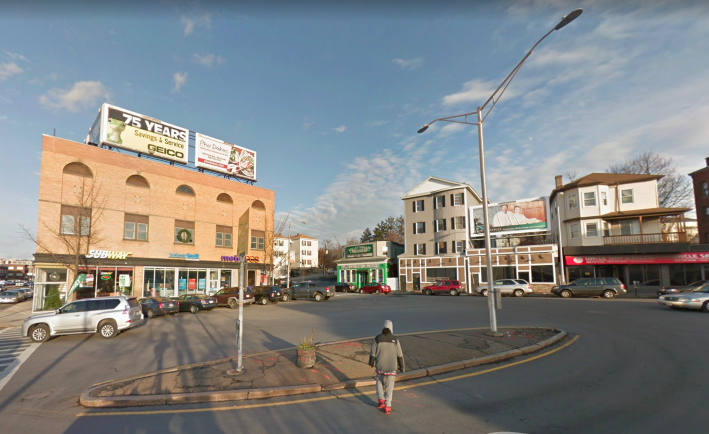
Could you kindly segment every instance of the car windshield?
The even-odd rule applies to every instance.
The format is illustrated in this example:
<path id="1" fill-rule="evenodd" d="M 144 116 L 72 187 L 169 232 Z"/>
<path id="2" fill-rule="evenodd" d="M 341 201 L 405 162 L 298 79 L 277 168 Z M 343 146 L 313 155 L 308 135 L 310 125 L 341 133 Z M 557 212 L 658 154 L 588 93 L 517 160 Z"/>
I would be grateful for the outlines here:
<path id="1" fill-rule="evenodd" d="M 698 292 L 705 293 L 709 293 L 709 284 L 706 284 L 693 289 L 692 288 L 692 292 Z"/>
<path id="2" fill-rule="evenodd" d="M 686 286 L 692 287 L 696 287 L 701 286 L 707 281 L 701 280 L 700 281 L 696 281 L 689 284 Z"/>
<path id="3" fill-rule="evenodd" d="M 0 296 L 10 296 L 14 295 L 13 293 L 6 291 L 1 293 L 0 292 Z"/>

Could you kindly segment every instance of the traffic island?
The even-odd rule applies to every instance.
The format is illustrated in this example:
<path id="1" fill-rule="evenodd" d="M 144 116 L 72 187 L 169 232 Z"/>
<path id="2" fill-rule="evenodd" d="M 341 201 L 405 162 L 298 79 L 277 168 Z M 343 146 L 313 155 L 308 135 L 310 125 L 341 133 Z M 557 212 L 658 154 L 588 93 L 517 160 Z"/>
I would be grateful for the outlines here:
<path id="1" fill-rule="evenodd" d="M 355 340 L 336 342 L 318 346 L 316 366 L 309 369 L 298 368 L 295 348 L 254 354 L 243 358 L 244 373 L 236 377 L 226 372 L 235 368 L 235 360 L 227 359 L 174 368 L 94 385 L 82 394 L 79 401 L 85 407 L 104 408 L 196 403 L 268 398 L 342 389 L 374 386 L 374 371 L 368 364 L 372 337 Z M 521 328 L 500 328 L 501 336 L 488 336 L 485 328 L 451 330 L 397 335 L 403 349 L 407 372 L 397 375 L 397 382 L 429 376 L 500 361 L 537 351 L 554 344 L 567 336 L 565 331 L 547 328 L 525 327 Z"/>

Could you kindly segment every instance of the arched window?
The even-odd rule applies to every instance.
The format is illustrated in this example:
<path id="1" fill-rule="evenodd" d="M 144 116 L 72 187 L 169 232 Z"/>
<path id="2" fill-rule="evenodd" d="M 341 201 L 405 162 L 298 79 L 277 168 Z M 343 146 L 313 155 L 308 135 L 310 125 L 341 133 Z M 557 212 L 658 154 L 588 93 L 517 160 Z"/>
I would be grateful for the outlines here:
<path id="1" fill-rule="evenodd" d="M 257 208 L 264 209 L 265 211 L 265 206 L 263 202 L 259 200 L 257 200 L 253 202 L 251 206 L 253 208 Z"/>
<path id="2" fill-rule="evenodd" d="M 66 165 L 63 170 L 63 173 L 88 178 L 93 178 L 93 174 L 89 167 L 82 163 L 77 162 L 73 162 Z"/>
<path id="3" fill-rule="evenodd" d="M 139 187 L 148 188 L 150 188 L 148 181 L 142 176 L 140 175 L 131 175 L 131 176 L 127 178 L 126 183 L 128 185 Z"/>
<path id="4" fill-rule="evenodd" d="M 231 196 L 225 193 L 222 193 L 218 195 L 217 200 L 219 202 L 229 203 L 233 203 Z"/>
<path id="5" fill-rule="evenodd" d="M 185 185 L 181 185 L 177 188 L 176 192 L 179 193 L 194 196 L 195 194 L 194 190 L 189 186 Z"/>

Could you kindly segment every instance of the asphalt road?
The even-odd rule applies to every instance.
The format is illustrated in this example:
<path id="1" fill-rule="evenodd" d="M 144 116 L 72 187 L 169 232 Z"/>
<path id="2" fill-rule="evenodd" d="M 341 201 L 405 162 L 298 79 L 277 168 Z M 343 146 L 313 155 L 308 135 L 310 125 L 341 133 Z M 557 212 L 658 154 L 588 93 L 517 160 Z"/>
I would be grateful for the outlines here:
<path id="1" fill-rule="evenodd" d="M 447 381 L 414 380 L 411 389 L 396 391 L 393 414 L 386 416 L 375 410 L 372 388 L 363 389 L 364 394 L 354 395 L 349 391 L 258 401 L 132 409 L 150 413 L 76 417 L 87 410 L 77 405 L 78 396 L 91 384 L 163 368 L 235 355 L 233 339 L 236 311 L 221 308 L 216 311 L 156 318 L 111 340 L 85 335 L 59 337 L 41 345 L 0 393 L 0 419 L 8 433 L 181 433 L 364 432 L 489 433 L 496 432 L 547 433 L 705 433 L 709 351 L 708 314 L 664 309 L 651 300 L 633 300 L 505 298 L 498 318 L 500 326 L 545 326 L 561 328 L 580 338 L 573 344 L 545 357 L 489 372 L 490 366 L 443 375 L 437 380 L 477 373 L 481 374 Z M 481 297 L 417 296 L 339 294 L 334 300 L 318 303 L 306 300 L 245 308 L 245 352 L 291 347 L 313 327 L 316 340 L 330 341 L 378 334 L 384 319 L 392 319 L 396 333 L 488 326 L 487 300 Z"/>

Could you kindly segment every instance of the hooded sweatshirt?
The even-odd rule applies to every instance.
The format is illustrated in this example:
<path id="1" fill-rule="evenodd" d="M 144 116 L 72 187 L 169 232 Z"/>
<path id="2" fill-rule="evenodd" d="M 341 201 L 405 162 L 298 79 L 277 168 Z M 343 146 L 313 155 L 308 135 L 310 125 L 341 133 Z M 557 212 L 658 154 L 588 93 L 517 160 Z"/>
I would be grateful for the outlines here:
<path id="1" fill-rule="evenodd" d="M 377 374 L 384 375 L 396 375 L 397 365 L 401 372 L 405 372 L 405 367 L 403 355 L 399 341 L 393 334 L 393 323 L 387 319 L 384 323 L 385 332 L 375 337 L 372 343 L 370 354 L 369 365 L 375 367 Z"/>

